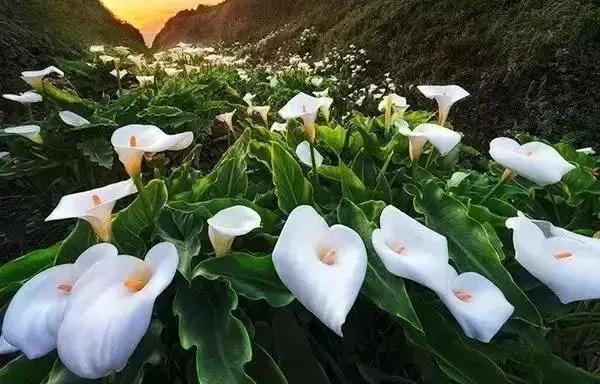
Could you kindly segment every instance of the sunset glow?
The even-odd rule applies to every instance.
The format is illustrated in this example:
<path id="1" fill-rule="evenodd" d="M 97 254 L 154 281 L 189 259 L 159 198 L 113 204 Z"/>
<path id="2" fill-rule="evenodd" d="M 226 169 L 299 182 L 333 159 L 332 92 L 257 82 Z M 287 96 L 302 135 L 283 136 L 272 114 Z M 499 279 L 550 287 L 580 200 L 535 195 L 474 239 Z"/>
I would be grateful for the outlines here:
<path id="1" fill-rule="evenodd" d="M 162 28 L 167 20 L 181 10 L 186 9 L 194 9 L 200 4 L 214 5 L 223 1 L 221 0 L 172 0 L 168 1 L 160 0 L 101 0 L 117 17 L 130 23 L 141 31 L 147 44 L 150 45 L 156 35 Z"/>

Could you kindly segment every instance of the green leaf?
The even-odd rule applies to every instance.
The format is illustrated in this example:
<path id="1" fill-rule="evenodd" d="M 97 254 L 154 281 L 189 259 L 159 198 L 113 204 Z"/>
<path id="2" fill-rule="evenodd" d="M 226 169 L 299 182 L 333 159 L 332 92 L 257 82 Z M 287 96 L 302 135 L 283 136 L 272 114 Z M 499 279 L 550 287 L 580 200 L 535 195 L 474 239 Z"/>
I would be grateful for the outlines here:
<path id="1" fill-rule="evenodd" d="M 251 362 L 247 366 L 247 371 L 250 376 L 259 383 L 264 384 L 287 384 L 288 382 L 283 374 L 277 364 L 265 349 L 258 344 L 254 343 L 253 346 L 253 357 Z"/>
<path id="2" fill-rule="evenodd" d="M 111 170 L 113 165 L 113 154 L 114 150 L 110 142 L 103 137 L 95 137 L 97 138 L 86 140 L 77 144 L 77 149 L 81 152 L 83 156 L 87 157 L 89 161 L 107 169 Z"/>
<path id="3" fill-rule="evenodd" d="M 193 257 L 197 256 L 201 248 L 201 237 L 204 224 L 203 218 L 197 213 L 189 213 L 177 211 L 167 208 L 160 216 L 156 230 L 156 234 L 164 241 L 171 242 L 177 249 L 179 257 L 179 262 L 178 271 L 189 281 L 191 280 L 192 270 L 192 261 Z"/>
<path id="4" fill-rule="evenodd" d="M 256 300 L 265 299 L 272 307 L 280 307 L 288 305 L 294 298 L 279 278 L 276 272 L 270 255 L 261 255 L 259 256 L 241 252 L 233 252 L 223 257 L 216 257 L 205 260 L 198 265 L 194 271 L 194 277 L 201 276 L 206 278 L 212 280 L 222 277 L 230 281 L 233 289 L 240 295 L 252 300 Z"/>
<path id="5" fill-rule="evenodd" d="M 372 233 L 376 227 L 374 223 L 368 220 L 364 212 L 350 200 L 344 198 L 340 202 L 337 213 L 339 222 L 353 229 L 360 235 L 364 242 L 367 249 L 368 261 L 367 273 L 362 288 L 362 293 L 376 305 L 393 316 L 401 318 L 405 320 L 415 328 L 421 330 L 421 324 L 415 312 L 410 299 L 406 291 L 403 279 L 395 276 L 388 272 L 379 257 L 374 250 L 372 246 L 371 237 Z"/>
<path id="6" fill-rule="evenodd" d="M 112 224 L 113 234 L 112 240 L 122 253 L 140 257 L 145 255 L 146 251 L 146 245 L 163 208 L 167 202 L 168 194 L 165 181 L 156 179 L 148 183 L 144 189 L 144 198 L 139 194 L 132 204 L 117 214 Z"/>
<path id="7" fill-rule="evenodd" d="M 221 280 L 209 281 L 199 278 L 195 278 L 190 286 L 183 284 L 179 286 L 173 305 L 174 314 L 179 318 L 179 336 L 182 347 L 187 350 L 195 346 L 196 362 L 196 376 L 199 384 L 254 384 L 253 380 L 244 372 L 244 365 L 252 359 L 252 349 L 249 336 L 241 321 L 233 316 L 232 312 L 237 306 L 237 298 L 229 283 Z"/>
<path id="8" fill-rule="evenodd" d="M 91 380 L 82 378 L 70 372 L 62 363 L 58 358 L 56 361 L 49 375 L 47 380 L 47 384 L 102 384 L 107 381 L 104 379 Z"/>
<path id="9" fill-rule="evenodd" d="M 313 201 L 313 190 L 312 186 L 304 176 L 300 167 L 292 155 L 278 143 L 273 143 L 271 151 L 273 175 L 273 182 L 275 186 L 275 192 L 278 198 L 278 206 L 284 213 L 288 214 L 296 207 L 302 205 L 310 205 Z"/>
<path id="10" fill-rule="evenodd" d="M 375 186 L 378 172 L 375 164 L 372 158 L 365 155 L 364 151 L 361 147 L 361 149 L 355 157 L 351 164 L 352 171 L 354 172 L 357 177 L 361 180 L 363 184 L 371 186 Z"/>
<path id="11" fill-rule="evenodd" d="M 340 160 L 339 166 L 341 179 L 342 191 L 343 196 L 357 203 L 363 202 L 366 198 L 366 189 L 364 185 L 358 176 L 349 168 L 342 162 Z"/>
<path id="12" fill-rule="evenodd" d="M 215 170 L 216 179 L 210 191 L 212 196 L 219 197 L 234 197 L 243 196 L 246 192 L 248 185 L 248 178 L 246 172 L 247 165 L 246 164 L 245 157 L 228 159 L 217 168 Z"/>
<path id="13" fill-rule="evenodd" d="M 499 240 L 491 225 L 483 225 L 472 217 L 469 212 L 469 207 L 459 200 L 447 194 L 432 181 L 428 181 L 423 185 L 422 195 L 415 195 L 414 204 L 416 211 L 425 216 L 428 227 L 445 236 L 448 241 L 450 253 L 458 269 L 462 272 L 472 271 L 484 275 L 498 286 L 507 298 L 509 302 L 515 306 L 515 316 L 541 327 L 542 321 L 538 310 L 516 284 L 501 262 L 504 258 L 502 251 L 498 246 Z"/>
<path id="14" fill-rule="evenodd" d="M 9 292 L 14 292 L 27 280 L 41 271 L 51 267 L 54 263 L 57 254 L 62 243 L 58 243 L 53 246 L 45 249 L 36 250 L 8 262 L 0 267 L 0 298 Z"/>
<path id="15" fill-rule="evenodd" d="M 78 220 L 73 230 L 67 238 L 62 243 L 56 257 L 56 265 L 71 263 L 74 263 L 79 256 L 86 250 L 93 245 L 97 244 L 98 239 L 89 223 L 84 220 Z"/>
<path id="16" fill-rule="evenodd" d="M 56 354 L 53 353 L 41 358 L 33 360 L 28 359 L 22 355 L 13 360 L 0 369 L 0 384 L 41 384 L 50 371 L 56 359 Z"/>
<path id="17" fill-rule="evenodd" d="M 596 384 L 600 383 L 600 377 L 589 373 L 568 363 L 557 356 L 542 351 L 532 350 L 528 353 L 534 364 L 532 368 L 536 371 L 541 383 L 546 384 L 564 384 L 568 383 L 587 384 Z"/>

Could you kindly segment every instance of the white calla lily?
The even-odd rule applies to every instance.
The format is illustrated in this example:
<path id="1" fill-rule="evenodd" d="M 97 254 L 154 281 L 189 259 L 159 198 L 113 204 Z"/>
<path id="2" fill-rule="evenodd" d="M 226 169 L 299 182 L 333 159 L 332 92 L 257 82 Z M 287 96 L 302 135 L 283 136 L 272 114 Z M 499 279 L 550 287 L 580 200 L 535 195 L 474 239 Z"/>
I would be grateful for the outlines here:
<path id="1" fill-rule="evenodd" d="M 509 303 L 500 289 L 484 276 L 473 272 L 458 274 L 452 267 L 448 265 L 446 289 L 438 291 L 437 294 L 456 319 L 467 336 L 483 342 L 488 343 L 507 321 L 514 311 L 514 306 Z"/>
<path id="2" fill-rule="evenodd" d="M 518 217 L 507 219 L 506 226 L 513 230 L 513 242 L 515 250 L 515 258 L 526 270 L 551 289 L 563 303 L 600 298 L 600 277 L 595 273 L 600 267 L 600 240 L 576 234 L 543 221 L 532 221 L 519 212 Z"/>
<path id="3" fill-rule="evenodd" d="M 179 151 L 188 147 L 193 143 L 194 137 L 192 132 L 187 132 L 171 135 L 166 134 L 162 130 L 155 126 L 149 125 L 129 125 L 120 128 L 115 131 L 111 138 L 111 142 L 121 161 L 124 165 L 127 172 L 130 176 L 135 177 L 141 173 L 142 159 L 145 153 L 154 153 L 166 151 Z"/>
<path id="4" fill-rule="evenodd" d="M 3 336 L 0 336 L 0 355 L 3 354 L 9 354 L 18 352 L 19 350 L 18 348 L 14 346 L 7 342 Z"/>
<path id="5" fill-rule="evenodd" d="M 576 168 L 575 166 L 566 161 L 554 148 L 546 144 L 539 142 L 532 142 L 522 145 L 515 141 L 509 138 L 502 137 L 492 140 L 490 144 L 490 156 L 499 164 L 513 172 L 541 186 L 545 186 L 559 182 L 565 174 Z"/>
<path id="6" fill-rule="evenodd" d="M 120 199 L 138 192 L 134 183 L 131 179 L 84 192 L 63 196 L 57 206 L 53 211 L 45 220 L 50 221 L 74 218 L 79 218 L 88 221 L 98 236 L 104 241 L 108 241 L 111 236 L 111 214 L 115 204 Z"/>
<path id="7" fill-rule="evenodd" d="M 409 150 L 410 156 L 413 161 L 419 158 L 426 143 L 429 142 L 439 151 L 442 156 L 446 155 L 455 147 L 459 144 L 462 138 L 461 134 L 452 130 L 436 124 L 421 124 L 411 131 L 405 120 L 397 120 L 395 125 L 399 133 L 409 137 Z"/>
<path id="8" fill-rule="evenodd" d="M 302 163 L 312 168 L 312 164 L 310 148 L 310 143 L 307 141 L 302 141 L 296 148 L 295 153 Z M 317 167 L 321 166 L 323 162 L 323 157 L 316 149 L 314 150 L 315 162 Z"/>
<path id="9" fill-rule="evenodd" d="M 136 78 L 140 85 L 142 87 L 150 85 L 153 85 L 155 81 L 155 76 L 136 76 Z"/>
<path id="10" fill-rule="evenodd" d="M 71 126 L 75 127 L 79 127 L 92 124 L 88 120 L 70 111 L 60 111 L 59 116 L 64 123 Z"/>
<path id="11" fill-rule="evenodd" d="M 313 95 L 318 98 L 328 97 L 329 93 L 329 88 L 324 89 L 326 90 L 320 91 L 315 91 L 314 90 Z"/>
<path id="12" fill-rule="evenodd" d="M 110 71 L 110 74 L 114 77 L 121 79 L 125 76 L 126 76 L 128 72 L 127 71 L 123 69 L 119 71 L 117 69 L 112 69 L 114 70 Z"/>
<path id="13" fill-rule="evenodd" d="M 216 255 L 218 257 L 226 255 L 230 250 L 235 237 L 245 235 L 255 229 L 260 227 L 261 223 L 261 218 L 259 214 L 249 207 L 238 205 L 220 211 L 215 215 L 206 221 L 209 224 L 208 235 Z"/>
<path id="14" fill-rule="evenodd" d="M 83 378 L 92 379 L 100 378 L 123 369 L 149 327 L 155 300 L 170 284 L 176 273 L 178 262 L 178 255 L 175 246 L 170 243 L 160 243 L 150 249 L 144 260 L 135 257 L 123 255 L 102 260 L 95 264 L 84 273 L 75 284 L 65 311 L 63 321 L 58 331 L 57 346 L 58 354 L 62 362 L 71 372 Z"/>
<path id="15" fill-rule="evenodd" d="M 129 60 L 135 64 L 138 68 L 141 68 L 145 62 L 143 53 L 138 55 L 128 55 L 127 58 Z"/>
<path id="16" fill-rule="evenodd" d="M 418 86 L 419 91 L 427 98 L 436 100 L 438 104 L 438 124 L 443 126 L 447 120 L 450 109 L 454 103 L 470 95 L 468 92 L 458 85 L 433 86 L 429 85 L 422 86 Z"/>
<path id="17" fill-rule="evenodd" d="M 36 71 L 25 71 L 21 73 L 21 78 L 31 86 L 32 88 L 37 89 L 41 87 L 43 78 L 52 74 L 56 74 L 60 77 L 64 77 L 64 72 L 58 68 L 54 66 L 50 66 L 44 69 Z"/>
<path id="18" fill-rule="evenodd" d="M 40 144 L 44 142 L 40 134 L 41 128 L 36 125 L 23 125 L 25 126 L 10 127 L 3 130 L 4 133 L 9 134 L 13 134 L 21 136 L 26 138 L 34 142 Z"/>
<path id="19" fill-rule="evenodd" d="M 233 115 L 234 117 L 236 111 L 234 109 L 234 111 L 226 113 L 221 114 L 216 116 L 215 119 L 220 122 L 226 124 L 230 131 L 235 134 L 235 132 L 233 126 Z"/>
<path id="20" fill-rule="evenodd" d="M 454 173 L 453 173 L 450 179 L 449 181 L 448 179 L 447 186 L 450 188 L 457 187 L 461 184 L 463 180 L 470 176 L 470 173 L 467 173 L 458 171 Z"/>
<path id="21" fill-rule="evenodd" d="M 164 71 L 168 76 L 175 76 L 184 71 L 181 69 L 166 67 L 165 66 Z"/>
<path id="22" fill-rule="evenodd" d="M 275 76 L 270 77 L 269 82 L 270 87 L 273 88 L 277 87 L 278 83 L 279 85 L 279 81 L 277 77 L 277 76 L 273 75 Z"/>
<path id="23" fill-rule="evenodd" d="M 186 64 L 185 67 L 186 71 L 188 74 L 200 72 L 201 71 L 201 67 L 190 65 Z"/>
<path id="24" fill-rule="evenodd" d="M 585 154 L 589 155 L 593 155 L 597 153 L 596 152 L 592 147 L 588 147 L 584 148 L 581 148 L 576 150 L 576 152 Z"/>
<path id="25" fill-rule="evenodd" d="M 319 98 L 313 97 L 304 93 L 300 93 L 295 96 L 278 112 L 281 117 L 286 120 L 292 120 L 300 117 L 303 121 L 308 140 L 313 143 L 316 135 L 315 128 L 315 123 L 318 113 L 325 104 L 325 98 Z"/>
<path id="26" fill-rule="evenodd" d="M 373 247 L 390 273 L 416 282 L 433 290 L 445 288 L 446 284 L 447 266 L 449 257 L 447 241 L 445 237 L 430 229 L 390 204 L 383 211 L 380 218 L 380 228 L 373 231 L 372 238 Z"/>
<path id="27" fill-rule="evenodd" d="M 89 51 L 92 53 L 97 53 L 104 52 L 105 48 L 104 45 L 92 45 L 91 47 L 90 45 Z"/>
<path id="28" fill-rule="evenodd" d="M 287 131 L 287 123 L 284 123 L 274 122 L 271 127 L 270 130 L 272 132 L 282 132 L 282 133 Z"/>
<path id="29" fill-rule="evenodd" d="M 7 344 L 2 349 L 10 352 L 12 347 L 23 352 L 30 359 L 40 358 L 56 348 L 56 341 L 59 328 L 62 321 L 65 308 L 69 300 L 72 289 L 82 274 L 96 263 L 102 260 L 117 257 L 118 251 L 113 245 L 104 243 L 93 246 L 81 254 L 74 264 L 65 264 L 56 266 L 39 273 L 24 284 L 17 292 L 11 301 L 6 312 L 2 327 L 2 337 Z"/>
<path id="30" fill-rule="evenodd" d="M 322 105 L 320 109 L 320 112 L 326 121 L 329 121 L 330 117 L 331 109 L 331 104 L 332 106 L 334 100 L 332 98 L 326 97 L 322 97 L 320 98 Z"/>
<path id="31" fill-rule="evenodd" d="M 23 105 L 42 102 L 44 98 L 36 92 L 32 91 L 27 91 L 18 95 L 14 94 L 4 94 L 1 96 L 5 99 L 23 104 Z"/>
<path id="32" fill-rule="evenodd" d="M 267 125 L 268 127 L 268 113 L 270 109 L 270 106 L 252 106 L 247 108 L 247 113 L 250 117 L 254 114 L 256 114 L 260 115 L 266 127 Z"/>
<path id="33" fill-rule="evenodd" d="M 127 55 L 130 53 L 130 49 L 128 47 L 122 46 L 117 46 L 112 49 L 118 54 L 121 55 Z"/>
<path id="34" fill-rule="evenodd" d="M 388 106 L 395 109 L 403 114 L 410 105 L 407 104 L 407 99 L 396 94 L 392 93 L 383 97 L 378 106 L 378 110 L 381 112 L 385 112 L 388 108 Z"/>
<path id="35" fill-rule="evenodd" d="M 112 56 L 108 55 L 100 55 L 99 58 L 101 61 L 101 62 L 105 64 L 109 62 L 117 62 L 120 60 Z"/>
<path id="36" fill-rule="evenodd" d="M 274 266 L 281 280 L 300 302 L 323 323 L 338 335 L 342 336 L 342 326 L 357 297 L 365 277 L 367 266 L 367 257 L 366 250 L 361 238 L 354 230 L 342 225 L 328 226 L 327 222 L 310 206 L 299 206 L 290 213 L 272 254 Z"/>
<path id="37" fill-rule="evenodd" d="M 243 98 L 243 101 L 250 107 L 254 106 L 253 105 L 253 101 L 255 97 L 255 95 L 254 94 L 246 93 Z"/>

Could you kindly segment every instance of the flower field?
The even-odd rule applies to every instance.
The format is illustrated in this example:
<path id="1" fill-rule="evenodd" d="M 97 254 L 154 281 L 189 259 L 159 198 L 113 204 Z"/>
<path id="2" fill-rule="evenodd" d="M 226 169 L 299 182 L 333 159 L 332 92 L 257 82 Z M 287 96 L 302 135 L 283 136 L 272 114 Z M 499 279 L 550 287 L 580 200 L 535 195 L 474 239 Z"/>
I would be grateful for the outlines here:
<path id="1" fill-rule="evenodd" d="M 92 46 L 87 58 L 21 73 L 31 91 L 4 95 L 22 110 L 9 125 L 0 130 L 0 178 L 10 187 L 21 188 L 53 205 L 42 214 L 46 222 L 26 225 L 32 234 L 70 226 L 65 237 L 44 239 L 54 245 L 16 256 L 0 267 L 0 298 L 4 313 L 0 351 L 12 358 L 0 371 L 0 383 L 198 383 L 202 384 L 265 383 L 600 383 L 600 181 L 600 159 L 592 148 L 575 149 L 567 142 L 550 143 L 524 134 L 495 139 L 481 147 L 467 145 L 469 132 L 484 128 L 452 125 L 452 111 L 469 101 L 469 92 L 458 85 L 397 86 L 393 78 L 371 79 L 363 75 L 370 54 L 356 46 L 334 50 L 317 62 L 306 56 L 283 56 L 268 65 L 257 64 L 249 53 L 268 42 L 268 36 L 255 46 L 199 47 L 184 43 L 154 55 L 137 54 L 124 47 Z M 430 100 L 430 110 L 416 110 L 409 105 L 415 96 Z M 299 44 L 311 39 L 311 30 L 304 31 Z"/>

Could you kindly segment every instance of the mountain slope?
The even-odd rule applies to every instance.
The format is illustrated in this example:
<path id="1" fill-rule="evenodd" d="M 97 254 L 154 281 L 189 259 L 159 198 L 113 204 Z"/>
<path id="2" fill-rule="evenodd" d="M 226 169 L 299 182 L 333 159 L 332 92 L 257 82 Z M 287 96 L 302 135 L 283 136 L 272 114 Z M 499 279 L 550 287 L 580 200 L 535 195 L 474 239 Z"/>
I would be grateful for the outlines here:
<path id="1" fill-rule="evenodd" d="M 133 46 L 137 50 L 144 49 L 143 39 L 139 31 L 132 26 L 118 20 L 97 0 L 0 0 L 0 52 L 0 88 L 3 92 L 12 92 L 25 87 L 17 77 L 22 70 L 33 69 L 52 64 L 54 57 L 70 57 L 88 48 L 92 43 L 107 43 Z"/>
<path id="2" fill-rule="evenodd" d="M 155 41 L 155 49 L 167 48 L 181 41 L 205 43 L 244 41 L 254 41 L 274 30 L 283 29 L 267 46 L 263 54 L 267 58 L 274 53 L 270 48 L 294 46 L 293 42 L 305 27 L 315 26 L 320 35 L 311 53 L 319 55 L 334 46 L 340 47 L 353 43 L 367 50 L 372 59 L 370 70 L 373 75 L 391 71 L 398 83 L 407 85 L 423 83 L 459 83 L 473 93 L 472 99 L 457 107 L 454 121 L 475 140 L 482 141 L 492 135 L 515 129 L 550 136 L 566 135 L 581 142 L 600 139 L 600 90 L 597 86 L 600 76 L 600 4 L 591 0 L 506 0 L 500 1 L 474 0 L 228 0 L 214 7 L 201 6 L 197 10 L 181 12 L 168 22 Z"/>

